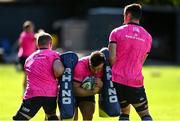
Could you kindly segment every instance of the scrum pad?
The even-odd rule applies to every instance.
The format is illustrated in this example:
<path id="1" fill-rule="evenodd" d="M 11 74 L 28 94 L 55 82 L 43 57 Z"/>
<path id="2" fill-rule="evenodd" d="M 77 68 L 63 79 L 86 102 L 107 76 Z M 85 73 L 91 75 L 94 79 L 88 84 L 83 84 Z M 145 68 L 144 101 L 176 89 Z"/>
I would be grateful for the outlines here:
<path id="1" fill-rule="evenodd" d="M 61 119 L 68 119 L 73 117 L 74 116 L 75 108 L 75 98 L 73 94 L 73 72 L 74 68 L 78 61 L 78 57 L 75 53 L 70 51 L 65 53 L 60 56 L 60 60 L 61 60 L 65 68 L 65 70 L 63 74 L 59 79 L 60 88 L 59 92 L 58 101 L 58 105 L 60 112 Z"/>
<path id="2" fill-rule="evenodd" d="M 109 56 L 109 52 L 108 48 L 102 48 L 100 51 L 104 54 L 105 58 L 105 65 L 103 71 L 103 87 L 101 93 L 100 95 L 99 93 L 99 116 L 101 117 L 118 116 L 120 115 L 120 107 L 117 96 L 116 90 L 113 85 L 112 78 L 112 72 L 109 61 L 108 60 Z"/>

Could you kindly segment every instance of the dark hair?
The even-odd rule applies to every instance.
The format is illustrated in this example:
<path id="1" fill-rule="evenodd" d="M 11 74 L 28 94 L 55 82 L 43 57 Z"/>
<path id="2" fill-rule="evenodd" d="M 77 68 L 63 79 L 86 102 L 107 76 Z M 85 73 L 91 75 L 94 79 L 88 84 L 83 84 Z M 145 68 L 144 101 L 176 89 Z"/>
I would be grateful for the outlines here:
<path id="1" fill-rule="evenodd" d="M 37 43 L 40 47 L 41 46 L 48 45 L 51 40 L 52 42 L 52 38 L 50 34 L 46 33 L 42 33 L 38 36 Z"/>
<path id="2" fill-rule="evenodd" d="M 102 63 L 104 63 L 105 60 L 104 55 L 104 54 L 99 51 L 95 51 L 91 53 L 90 58 L 90 63 L 93 67 L 97 67 L 98 66 Z"/>
<path id="3" fill-rule="evenodd" d="M 136 3 L 125 6 L 124 11 L 124 15 L 128 15 L 126 14 L 131 13 L 132 17 L 131 20 L 136 19 L 140 19 L 142 15 L 142 8 L 140 4 L 134 4 Z"/>

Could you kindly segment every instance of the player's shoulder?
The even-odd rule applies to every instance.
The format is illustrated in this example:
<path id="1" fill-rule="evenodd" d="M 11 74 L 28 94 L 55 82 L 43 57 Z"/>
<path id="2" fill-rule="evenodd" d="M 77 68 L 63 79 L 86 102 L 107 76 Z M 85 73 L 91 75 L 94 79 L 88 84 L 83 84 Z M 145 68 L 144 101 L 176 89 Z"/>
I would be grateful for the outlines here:
<path id="1" fill-rule="evenodd" d="M 40 50 L 36 50 L 36 51 L 29 55 L 26 60 L 27 61 L 34 58 L 34 57 L 40 53 Z"/>
<path id="2" fill-rule="evenodd" d="M 118 33 L 123 31 L 124 30 L 129 26 L 127 25 L 122 25 L 118 27 L 116 27 L 116 28 L 111 31 L 113 32 L 117 32 L 115 33 L 119 32 Z"/>
<path id="3" fill-rule="evenodd" d="M 24 31 L 20 33 L 20 38 L 22 38 L 26 37 L 26 31 L 25 33 Z"/>
<path id="4" fill-rule="evenodd" d="M 86 56 L 81 58 L 77 61 L 79 62 L 77 63 L 75 68 L 79 70 L 84 70 L 85 72 L 87 65 L 88 67 L 89 57 L 90 56 Z"/>
<path id="5" fill-rule="evenodd" d="M 54 50 L 47 49 L 42 52 L 43 53 L 49 57 L 49 58 L 54 57 L 59 57 L 60 55 L 60 53 Z"/>
<path id="6" fill-rule="evenodd" d="M 78 62 L 79 64 L 84 65 L 88 64 L 89 58 L 89 56 L 85 56 L 81 58 L 78 60 Z"/>
<path id="7" fill-rule="evenodd" d="M 80 57 L 79 62 L 85 63 L 88 62 L 88 61 L 90 57 L 91 56 L 85 56 L 81 58 Z"/>
<path id="8" fill-rule="evenodd" d="M 54 50 L 50 50 L 53 54 L 60 55 L 60 53 L 58 51 Z"/>
<path id="9" fill-rule="evenodd" d="M 150 38 L 148 39 L 152 40 L 152 36 L 151 35 L 145 28 L 141 26 L 142 31 L 143 30 L 145 36 L 146 34 L 147 38 Z"/>

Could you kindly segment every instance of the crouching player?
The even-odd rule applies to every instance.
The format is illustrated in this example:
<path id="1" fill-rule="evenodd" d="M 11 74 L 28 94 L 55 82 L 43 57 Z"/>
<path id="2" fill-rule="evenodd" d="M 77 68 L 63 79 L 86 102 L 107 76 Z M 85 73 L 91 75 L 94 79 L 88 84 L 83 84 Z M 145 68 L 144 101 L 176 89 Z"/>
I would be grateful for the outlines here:
<path id="1" fill-rule="evenodd" d="M 39 35 L 39 37 L 37 40 L 38 50 L 28 57 L 25 63 L 25 69 L 27 76 L 27 85 L 23 101 L 20 108 L 16 114 L 17 115 L 13 116 L 13 120 L 29 120 L 38 112 L 41 107 L 43 107 L 46 116 L 46 120 L 58 120 L 58 118 L 56 115 L 56 109 L 57 103 L 56 105 L 56 100 L 58 89 L 58 82 L 56 78 L 62 75 L 64 71 L 64 67 L 61 62 L 59 58 L 59 54 L 56 52 L 51 50 L 52 46 L 52 39 L 50 35 L 46 33 L 41 34 L 43 35 Z"/>
<path id="2" fill-rule="evenodd" d="M 92 52 L 90 56 L 87 56 L 80 59 L 75 67 L 74 74 L 74 83 L 73 81 L 74 89 L 74 93 L 76 97 L 76 106 L 79 107 L 80 111 L 82 114 L 83 120 L 92 120 L 95 109 L 95 94 L 99 93 L 103 85 L 102 80 L 101 81 L 103 74 L 103 68 L 105 60 L 103 53 L 102 53 L 98 51 L 94 51 L 96 52 Z M 83 80 L 88 76 L 94 76 L 95 78 L 95 87 L 90 90 L 85 89 L 81 86 L 83 82 Z M 76 114 L 74 120 L 77 120 L 77 111 L 76 109 Z"/>

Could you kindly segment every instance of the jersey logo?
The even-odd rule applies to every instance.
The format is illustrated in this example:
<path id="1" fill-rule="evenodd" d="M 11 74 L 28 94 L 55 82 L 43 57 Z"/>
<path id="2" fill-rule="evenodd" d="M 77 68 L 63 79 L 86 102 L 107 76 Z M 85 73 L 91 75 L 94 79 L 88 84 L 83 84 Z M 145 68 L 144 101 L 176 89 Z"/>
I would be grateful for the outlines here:
<path id="1" fill-rule="evenodd" d="M 133 27 L 133 32 L 138 32 L 139 33 L 140 32 L 139 28 L 135 27 Z"/>
<path id="2" fill-rule="evenodd" d="M 129 35 L 125 35 L 126 38 L 131 39 L 132 39 L 144 42 L 145 41 L 144 38 L 142 38 L 135 36 Z"/>

